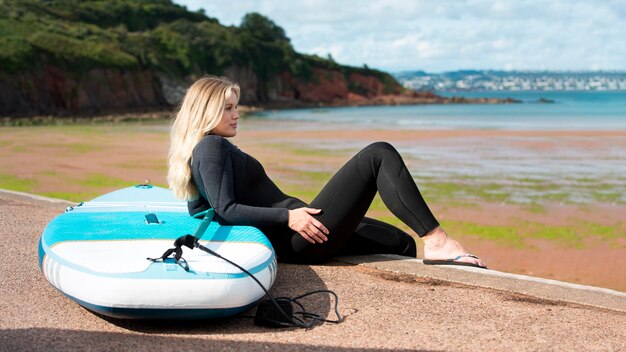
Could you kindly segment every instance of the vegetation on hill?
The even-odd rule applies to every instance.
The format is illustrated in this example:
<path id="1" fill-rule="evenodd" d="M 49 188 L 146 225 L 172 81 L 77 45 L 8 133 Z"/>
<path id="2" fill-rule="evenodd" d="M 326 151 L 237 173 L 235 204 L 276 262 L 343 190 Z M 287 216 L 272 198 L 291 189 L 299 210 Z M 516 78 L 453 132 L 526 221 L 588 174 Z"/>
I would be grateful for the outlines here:
<path id="1" fill-rule="evenodd" d="M 193 78 L 207 73 L 222 74 L 229 66 L 250 67 L 258 77 L 259 82 L 265 82 L 285 71 L 303 82 L 315 81 L 314 68 L 337 70 L 347 78 L 354 72 L 378 78 L 387 92 L 397 91 L 399 85 L 389 74 L 376 70 L 339 65 L 331 59 L 297 53 L 293 48 L 284 30 L 268 18 L 256 13 L 247 14 L 239 26 L 224 26 L 203 11 L 193 12 L 168 0 L 0 0 L 0 72 L 4 78 L 18 73 L 35 72 L 46 65 L 53 65 L 78 76 L 94 69 L 148 70 L 172 77 Z M 363 88 L 356 84 L 349 84 L 348 88 L 356 93 Z"/>

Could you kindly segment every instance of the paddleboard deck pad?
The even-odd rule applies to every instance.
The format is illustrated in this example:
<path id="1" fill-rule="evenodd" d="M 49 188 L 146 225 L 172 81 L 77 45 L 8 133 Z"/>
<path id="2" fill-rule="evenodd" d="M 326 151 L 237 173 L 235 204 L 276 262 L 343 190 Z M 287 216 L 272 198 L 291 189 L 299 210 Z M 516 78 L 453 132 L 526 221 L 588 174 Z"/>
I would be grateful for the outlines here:
<path id="1" fill-rule="evenodd" d="M 175 199 L 169 190 L 149 185 L 138 185 L 113 192 L 69 208 L 50 222 L 42 234 L 39 245 L 39 264 L 46 279 L 63 294 L 91 311 L 111 317 L 133 319 L 198 319 L 227 317 L 250 309 L 264 296 L 264 292 L 254 280 L 233 265 L 198 249 L 184 248 L 183 256 L 188 265 L 188 272 L 172 258 L 154 262 L 148 259 L 161 256 L 178 237 L 195 232 L 202 220 L 189 216 L 186 203 Z M 275 253 L 269 241 L 259 229 L 247 226 L 224 226 L 212 221 L 200 240 L 201 244 L 240 265 L 254 275 L 269 290 L 275 280 L 277 269 Z"/>

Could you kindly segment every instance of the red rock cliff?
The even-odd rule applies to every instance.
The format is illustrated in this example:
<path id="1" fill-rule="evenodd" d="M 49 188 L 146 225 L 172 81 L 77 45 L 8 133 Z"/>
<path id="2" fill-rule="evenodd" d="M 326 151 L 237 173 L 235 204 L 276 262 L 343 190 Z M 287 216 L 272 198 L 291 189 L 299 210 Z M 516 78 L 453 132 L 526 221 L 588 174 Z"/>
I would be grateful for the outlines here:
<path id="1" fill-rule="evenodd" d="M 149 71 L 130 71 L 115 69 L 96 69 L 80 75 L 71 73 L 52 65 L 45 65 L 40 71 L 0 76 L 0 114 L 7 115 L 77 114 L 88 114 L 106 111 L 119 111 L 159 107 L 167 104 L 162 95 L 160 81 Z"/>
<path id="2" fill-rule="evenodd" d="M 5 115 L 91 114 L 105 112 L 171 107 L 178 103 L 192 80 L 175 79 L 164 76 L 157 77 L 151 71 L 111 69 L 97 69 L 81 74 L 71 73 L 52 65 L 46 64 L 40 71 L 10 75 L 0 74 L 0 114 Z M 260 82 L 254 71 L 248 67 L 238 67 L 234 66 L 225 70 L 224 74 L 240 84 L 242 93 L 241 100 L 243 104 L 283 104 L 296 106 L 300 104 L 338 104 L 363 103 L 385 96 L 402 94 L 404 89 L 395 82 L 386 88 L 380 77 L 354 72 L 347 74 L 337 69 L 313 68 L 310 79 L 304 80 L 286 72 L 272 78 L 266 82 Z"/>

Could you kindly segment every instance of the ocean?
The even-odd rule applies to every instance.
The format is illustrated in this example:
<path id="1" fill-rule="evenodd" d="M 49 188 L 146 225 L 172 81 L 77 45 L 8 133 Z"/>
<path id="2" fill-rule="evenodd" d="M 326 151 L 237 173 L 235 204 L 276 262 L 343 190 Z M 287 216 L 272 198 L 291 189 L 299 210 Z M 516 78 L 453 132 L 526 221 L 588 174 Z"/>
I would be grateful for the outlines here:
<path id="1" fill-rule="evenodd" d="M 489 129 L 520 130 L 626 130 L 626 91 L 477 91 L 475 92 L 436 92 L 441 95 L 447 96 L 511 98 L 523 101 L 518 104 L 455 104 L 433 105 L 389 106 L 322 108 L 296 109 L 263 111 L 252 115 L 252 119 L 270 119 L 306 122 L 325 125 L 338 123 L 369 128 L 410 129 Z M 541 98 L 553 101 L 553 103 L 539 103 Z"/>
<path id="2" fill-rule="evenodd" d="M 451 96 L 513 98 L 523 101 L 518 104 L 464 104 L 322 108 L 262 111 L 249 118 L 263 123 L 255 124 L 255 128 L 291 130 L 309 130 L 344 131 L 348 129 L 450 131 L 463 131 L 443 137 L 394 141 L 394 145 L 410 163 L 409 169 L 418 182 L 439 182 L 466 186 L 457 196 L 461 199 L 472 197 L 481 192 L 507 202 L 520 203 L 541 203 L 547 200 L 569 203 L 626 203 L 626 142 L 622 134 L 611 134 L 615 131 L 626 131 L 626 92 L 570 91 L 562 92 L 550 91 L 482 92 L 438 93 Z M 368 142 L 360 139 L 336 140 L 331 139 L 315 145 L 315 149 L 342 150 L 349 149 L 356 151 Z M 300 145 L 298 139 L 287 134 L 280 140 Z M 555 103 L 537 103 L 540 98 L 552 100 Z M 265 123 L 271 121 L 281 122 L 279 124 Z M 379 138 L 374 131 L 373 139 Z"/>

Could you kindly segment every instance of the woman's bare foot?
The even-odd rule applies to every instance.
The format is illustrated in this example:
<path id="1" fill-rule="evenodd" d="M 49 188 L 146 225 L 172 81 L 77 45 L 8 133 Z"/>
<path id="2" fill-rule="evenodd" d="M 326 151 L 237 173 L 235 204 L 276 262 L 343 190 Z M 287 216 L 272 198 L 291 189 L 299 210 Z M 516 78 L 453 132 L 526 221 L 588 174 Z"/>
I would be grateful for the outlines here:
<path id="1" fill-rule="evenodd" d="M 429 260 L 444 260 L 451 264 L 457 262 L 483 267 L 487 266 L 478 258 L 474 256 L 468 256 L 469 252 L 457 241 L 449 237 L 441 227 L 436 228 L 421 239 L 424 241 L 424 259 Z M 451 259 L 455 259 L 453 261 L 449 261 Z"/>

